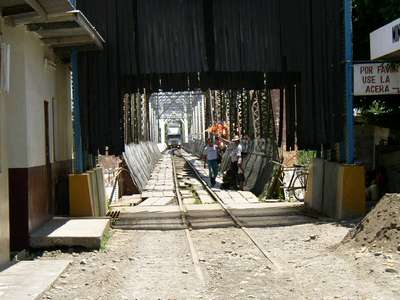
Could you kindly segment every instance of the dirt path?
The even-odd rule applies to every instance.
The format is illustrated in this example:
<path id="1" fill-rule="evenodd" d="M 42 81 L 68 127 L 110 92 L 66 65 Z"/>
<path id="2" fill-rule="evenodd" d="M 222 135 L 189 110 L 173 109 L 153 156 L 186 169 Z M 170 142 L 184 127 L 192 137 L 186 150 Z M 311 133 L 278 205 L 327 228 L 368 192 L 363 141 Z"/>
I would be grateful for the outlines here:
<path id="1" fill-rule="evenodd" d="M 263 246 L 279 268 L 272 268 L 269 262 L 262 256 L 241 231 L 235 228 L 196 230 L 192 232 L 194 245 L 200 258 L 201 268 L 205 277 L 205 285 L 201 284 L 195 272 L 186 239 L 183 231 L 126 231 L 114 230 L 107 247 L 104 251 L 84 253 L 46 252 L 37 259 L 57 259 L 72 258 L 74 262 L 48 292 L 43 295 L 43 299 L 400 299 L 400 254 L 369 253 L 368 250 L 340 251 L 331 248 L 345 236 L 349 229 L 341 225 L 312 223 L 303 225 L 282 227 L 249 229 Z"/>

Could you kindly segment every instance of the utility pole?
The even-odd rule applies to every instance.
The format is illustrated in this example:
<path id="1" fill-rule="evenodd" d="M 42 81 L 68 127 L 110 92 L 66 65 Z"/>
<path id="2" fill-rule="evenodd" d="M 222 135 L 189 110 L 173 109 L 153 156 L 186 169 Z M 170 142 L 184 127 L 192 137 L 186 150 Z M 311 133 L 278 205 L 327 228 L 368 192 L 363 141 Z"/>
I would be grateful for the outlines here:
<path id="1" fill-rule="evenodd" d="M 346 106 L 346 161 L 349 165 L 354 163 L 354 123 L 353 100 L 353 37 L 352 14 L 352 0 L 343 0 L 344 10 L 344 17 L 345 39 L 345 84 Z"/>

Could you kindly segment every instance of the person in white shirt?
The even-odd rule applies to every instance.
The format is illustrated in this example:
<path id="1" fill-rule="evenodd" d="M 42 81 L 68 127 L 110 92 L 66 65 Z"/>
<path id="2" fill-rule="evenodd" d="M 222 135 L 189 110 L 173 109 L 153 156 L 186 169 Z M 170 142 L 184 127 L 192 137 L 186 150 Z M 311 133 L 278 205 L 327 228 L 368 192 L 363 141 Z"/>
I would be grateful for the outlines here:
<path id="1" fill-rule="evenodd" d="M 211 186 L 215 186 L 216 182 L 216 178 L 218 174 L 218 147 L 217 145 L 213 143 L 211 139 L 208 139 L 206 148 L 205 146 L 207 165 L 208 163 L 209 175 Z"/>
<path id="2" fill-rule="evenodd" d="M 231 161 L 231 168 L 232 174 L 234 177 L 234 183 L 236 189 L 239 185 L 242 190 L 243 183 L 242 183 L 244 176 L 242 175 L 243 171 L 242 166 L 242 145 L 240 144 L 240 140 L 239 136 L 235 136 L 231 141 L 235 144 L 233 149 L 230 155 Z"/>

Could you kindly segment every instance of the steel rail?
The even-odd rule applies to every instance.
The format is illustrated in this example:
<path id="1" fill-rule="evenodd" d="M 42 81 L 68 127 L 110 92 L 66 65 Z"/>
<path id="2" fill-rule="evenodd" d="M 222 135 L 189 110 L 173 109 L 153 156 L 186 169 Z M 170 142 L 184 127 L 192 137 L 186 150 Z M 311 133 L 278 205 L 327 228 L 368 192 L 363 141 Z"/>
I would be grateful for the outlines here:
<path id="1" fill-rule="evenodd" d="M 194 172 L 204 187 L 208 192 L 214 199 L 224 210 L 231 218 L 237 227 L 243 231 L 253 244 L 259 251 L 265 259 L 267 259 L 275 269 L 279 270 L 279 265 L 272 260 L 268 255 L 262 248 L 255 238 L 248 229 L 231 211 L 225 204 L 217 194 L 209 187 L 193 164 L 181 153 L 183 159 L 184 159 Z"/>
<path id="2" fill-rule="evenodd" d="M 186 239 L 187 237 L 188 244 L 190 251 L 196 274 L 200 281 L 201 281 L 204 285 L 205 281 L 203 273 L 201 269 L 199 257 L 195 248 L 191 235 L 191 229 L 192 231 L 191 224 L 187 217 L 188 213 L 186 208 L 183 203 L 182 198 L 179 187 L 174 159 L 174 155 L 171 155 L 172 166 L 173 172 L 173 178 L 175 189 L 175 191 L 178 203 L 180 209 L 180 213 L 184 228 Z"/>

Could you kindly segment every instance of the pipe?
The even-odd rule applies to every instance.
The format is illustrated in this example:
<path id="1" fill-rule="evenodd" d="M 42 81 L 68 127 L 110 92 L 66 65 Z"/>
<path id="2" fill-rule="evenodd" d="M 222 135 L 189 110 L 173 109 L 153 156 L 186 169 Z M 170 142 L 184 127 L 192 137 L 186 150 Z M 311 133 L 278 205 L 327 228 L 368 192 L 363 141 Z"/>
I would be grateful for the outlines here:
<path id="1" fill-rule="evenodd" d="M 353 101 L 353 43 L 352 8 L 352 0 L 343 0 L 344 8 L 345 46 L 345 80 L 346 84 L 345 88 L 346 102 L 346 161 L 349 165 L 354 163 L 354 124 Z"/>

